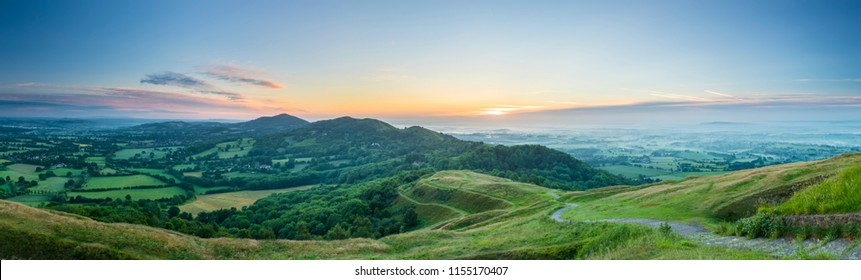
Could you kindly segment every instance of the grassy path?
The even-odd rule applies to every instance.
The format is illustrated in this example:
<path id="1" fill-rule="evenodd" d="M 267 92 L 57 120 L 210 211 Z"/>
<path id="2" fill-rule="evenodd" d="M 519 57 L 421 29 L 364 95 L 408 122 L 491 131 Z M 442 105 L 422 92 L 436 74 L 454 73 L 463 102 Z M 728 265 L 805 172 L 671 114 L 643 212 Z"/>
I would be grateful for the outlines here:
<path id="1" fill-rule="evenodd" d="M 838 239 L 827 242 L 822 242 L 811 240 L 796 242 L 785 239 L 766 239 L 762 238 L 750 239 L 734 236 L 724 236 L 712 233 L 700 225 L 671 222 L 666 222 L 671 227 L 673 232 L 706 245 L 735 249 L 763 251 L 777 257 L 800 258 L 814 257 L 824 254 L 830 256 L 836 256 L 840 259 L 849 260 L 861 260 L 861 241 L 851 242 L 844 239 Z M 585 220 L 580 222 L 602 222 L 638 224 L 656 228 L 665 222 L 660 220 L 635 218 L 619 218 L 615 219 L 595 220 Z M 572 222 L 561 217 L 564 212 L 579 205 L 571 203 L 551 214 L 551 219 L 558 222 Z"/>

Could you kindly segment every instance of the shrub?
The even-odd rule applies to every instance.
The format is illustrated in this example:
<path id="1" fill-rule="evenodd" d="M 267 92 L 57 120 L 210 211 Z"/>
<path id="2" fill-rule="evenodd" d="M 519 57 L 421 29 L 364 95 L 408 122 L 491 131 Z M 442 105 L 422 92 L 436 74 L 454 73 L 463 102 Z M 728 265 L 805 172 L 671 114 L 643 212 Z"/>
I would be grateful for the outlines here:
<path id="1" fill-rule="evenodd" d="M 757 213 L 756 215 L 746 218 L 741 219 L 737 222 L 737 226 L 736 230 L 738 234 L 746 236 L 749 238 L 765 237 L 772 238 L 778 238 L 785 232 L 786 227 L 781 218 L 767 214 L 761 213 Z"/>

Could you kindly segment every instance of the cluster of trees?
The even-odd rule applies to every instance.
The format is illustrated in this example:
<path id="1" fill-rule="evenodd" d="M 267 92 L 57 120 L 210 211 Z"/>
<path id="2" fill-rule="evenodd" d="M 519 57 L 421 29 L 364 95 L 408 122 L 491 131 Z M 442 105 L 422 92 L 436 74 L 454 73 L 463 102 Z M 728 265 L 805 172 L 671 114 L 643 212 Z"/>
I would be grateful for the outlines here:
<path id="1" fill-rule="evenodd" d="M 98 221 L 116 223 L 128 223 L 144 225 L 172 230 L 188 234 L 207 238 L 212 237 L 234 237 L 225 229 L 213 223 L 205 223 L 195 219 L 188 213 L 183 212 L 170 202 L 162 202 L 151 200 L 132 200 L 130 196 L 125 199 L 109 200 L 103 200 L 91 205 L 49 204 L 47 208 L 86 216 Z"/>
<path id="2" fill-rule="evenodd" d="M 323 186 L 300 192 L 291 192 L 269 196 L 242 210 L 230 209 L 198 214 L 197 218 L 200 222 L 217 224 L 236 236 L 263 239 L 272 238 L 302 240 L 317 239 L 342 239 L 358 237 L 367 238 L 377 238 L 410 230 L 419 224 L 418 215 L 412 205 L 402 206 L 396 205 L 395 201 L 398 196 L 398 187 L 418 180 L 422 175 L 429 174 L 429 169 L 403 172 L 389 178 L 377 180 L 354 186 L 344 185 Z"/>
<path id="3" fill-rule="evenodd" d="M 182 201 L 133 200 L 129 195 L 124 199 L 113 199 L 96 200 L 78 197 L 70 198 L 71 202 L 86 202 L 90 205 L 51 203 L 47 208 L 81 215 L 105 222 L 131 223 L 164 228 L 202 237 L 231 237 L 265 239 L 287 239 L 302 240 L 321 239 L 374 238 L 404 232 L 414 228 L 419 224 L 418 215 L 412 205 L 400 206 L 395 203 L 398 196 L 398 186 L 413 183 L 424 175 L 431 174 L 431 170 L 425 169 L 400 173 L 395 176 L 358 185 L 341 185 L 321 186 L 310 190 L 272 195 L 240 210 L 233 208 L 201 213 L 194 218 L 175 206 Z"/>

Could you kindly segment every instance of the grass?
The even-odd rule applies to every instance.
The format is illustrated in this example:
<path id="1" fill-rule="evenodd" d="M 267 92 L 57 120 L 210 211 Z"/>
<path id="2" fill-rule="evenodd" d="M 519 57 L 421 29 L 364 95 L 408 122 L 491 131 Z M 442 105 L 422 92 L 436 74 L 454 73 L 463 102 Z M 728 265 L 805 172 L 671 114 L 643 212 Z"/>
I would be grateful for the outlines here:
<path id="1" fill-rule="evenodd" d="M 857 212 L 861 211 L 861 166 L 857 166 L 844 171 L 835 178 L 829 179 L 818 185 L 805 189 L 794 194 L 789 200 L 773 209 L 776 214 L 787 215 L 814 214 L 825 214 L 848 213 Z"/>
<path id="2" fill-rule="evenodd" d="M 145 174 L 152 175 L 157 175 L 165 177 L 169 179 L 172 179 L 176 181 L 174 182 L 180 182 L 180 180 L 172 175 L 166 172 L 165 170 L 161 169 L 139 168 L 131 168 L 133 169 L 129 169 L 129 170 Z"/>
<path id="3" fill-rule="evenodd" d="M 183 172 L 183 176 L 187 176 L 192 177 L 202 178 L 203 175 L 201 174 L 204 172 L 198 171 L 194 172 Z"/>
<path id="4" fill-rule="evenodd" d="M 51 168 L 53 169 L 49 169 L 49 170 L 54 172 L 56 176 L 64 177 L 67 173 L 71 172 L 73 176 L 81 175 L 81 174 L 85 171 L 81 169 L 63 168 Z M 48 170 L 44 171 L 40 173 L 46 173 Z"/>
<path id="5" fill-rule="evenodd" d="M 700 222 L 706 225 L 716 225 L 721 220 L 751 216 L 761 206 L 784 201 L 790 198 L 795 187 L 802 186 L 817 179 L 834 176 L 849 167 L 861 165 L 861 154 L 841 155 L 828 160 L 805 163 L 796 163 L 739 171 L 723 175 L 689 179 L 676 182 L 665 182 L 646 187 L 632 187 L 627 190 L 616 187 L 610 187 L 614 192 L 608 193 L 605 188 L 578 193 L 571 201 L 581 205 L 565 212 L 563 217 L 574 220 L 623 218 L 646 218 L 685 222 Z"/>
<path id="6" fill-rule="evenodd" d="M 85 160 L 85 162 L 90 163 L 95 163 L 100 167 L 105 167 L 106 163 L 106 161 L 105 157 L 87 157 Z"/>
<path id="7" fill-rule="evenodd" d="M 634 166 L 615 165 L 611 166 L 599 167 L 599 169 L 602 169 L 617 175 L 621 175 L 628 178 L 636 178 L 641 175 L 648 177 L 652 177 L 656 176 L 669 174 L 671 172 L 669 170 L 661 169 L 653 169 Z"/>
<path id="8" fill-rule="evenodd" d="M 201 212 L 207 212 L 222 209 L 236 208 L 239 209 L 245 206 L 249 206 L 258 200 L 271 194 L 302 190 L 310 188 L 315 186 L 302 186 L 300 187 L 278 189 L 250 191 L 243 191 L 224 193 L 205 195 L 198 195 L 196 200 L 179 207 L 181 210 L 195 215 Z"/>
<path id="9" fill-rule="evenodd" d="M 10 177 L 13 181 L 17 181 L 19 177 L 23 177 L 29 181 L 38 179 L 38 175 L 35 171 L 38 166 L 29 164 L 13 164 L 6 166 L 6 170 L 0 170 L 0 177 Z"/>
<path id="10" fill-rule="evenodd" d="M 29 189 L 33 190 L 53 192 L 61 192 L 65 190 L 64 184 L 70 179 L 63 177 L 51 177 L 46 179 L 43 181 L 38 181 L 38 185 L 35 187 Z"/>
<path id="11" fill-rule="evenodd" d="M 10 198 L 7 200 L 16 202 L 33 207 L 37 207 L 41 205 L 50 201 L 51 197 L 50 195 L 35 195 L 30 194 L 26 195 L 22 195 Z"/>
<path id="12" fill-rule="evenodd" d="M 559 204 L 548 201 L 520 209 L 498 222 L 460 231 L 427 229 L 389 236 L 378 240 L 366 239 L 355 239 L 332 241 L 303 241 L 228 239 L 224 238 L 202 239 L 160 229 L 137 225 L 102 223 L 70 214 L 37 209 L 0 200 L 0 258 L 29 259 L 299 259 L 615 259 L 638 258 L 691 259 L 768 259 L 763 253 L 725 249 L 700 245 L 677 237 L 667 236 L 647 227 L 626 224 L 558 223 L 546 218 Z"/>
<path id="13" fill-rule="evenodd" d="M 146 199 L 157 200 L 155 199 L 171 198 L 177 195 L 185 195 L 185 191 L 178 187 L 168 187 L 164 188 L 142 189 L 110 190 L 108 191 L 90 192 L 71 192 L 67 195 L 71 197 L 75 197 L 79 195 L 85 198 L 96 199 L 112 198 L 113 199 L 124 199 L 126 195 L 130 195 L 133 200 Z"/>
<path id="14" fill-rule="evenodd" d="M 173 166 L 172 169 L 175 170 L 179 171 L 188 169 L 192 169 L 192 170 L 197 168 L 197 164 L 195 163 L 192 163 L 188 164 L 181 164 Z"/>
<path id="15" fill-rule="evenodd" d="M 194 185 L 193 187 L 197 195 L 202 195 L 209 191 L 216 190 L 221 190 L 232 189 L 232 187 L 225 186 L 221 186 L 211 187 L 210 188 Z"/>
<path id="16" fill-rule="evenodd" d="M 118 189 L 135 186 L 155 186 L 164 185 L 165 183 L 155 178 L 145 175 L 131 175 L 127 176 L 94 177 L 92 177 L 83 185 L 83 189 Z"/>
<path id="17" fill-rule="evenodd" d="M 254 144 L 254 140 L 250 138 L 242 138 L 244 139 L 233 141 L 220 143 L 215 145 L 214 147 L 200 153 L 191 156 L 190 158 L 200 158 L 208 156 L 215 153 L 217 157 L 221 159 L 225 159 L 237 157 L 243 157 L 247 155 L 249 151 L 253 149 Z"/>
<path id="18" fill-rule="evenodd" d="M 766 254 L 754 251 L 728 249 L 700 244 L 674 234 L 667 234 L 645 226 L 615 223 L 559 223 L 549 219 L 549 215 L 563 205 L 546 193 L 548 189 L 466 171 L 445 171 L 421 180 L 414 187 L 402 189 L 401 204 L 414 203 L 424 223 L 435 223 L 418 230 L 388 236 L 377 240 L 357 239 L 334 241 L 300 241 L 232 239 L 202 239 L 164 230 L 135 225 L 99 223 L 86 218 L 31 208 L 15 203 L 0 201 L 0 258 L 130 258 L 153 259 L 771 259 Z M 819 176 L 832 176 L 861 163 L 861 155 L 839 156 L 825 161 L 774 166 L 711 177 L 633 187 L 617 186 L 581 192 L 559 193 L 562 198 L 582 204 L 565 213 L 568 218 L 582 219 L 581 214 L 593 217 L 631 217 L 641 211 L 649 218 L 677 220 L 708 219 L 727 207 L 756 207 L 757 203 L 746 200 L 752 198 L 763 199 L 794 184 L 806 182 Z M 415 188 L 463 194 L 472 202 L 497 200 L 505 202 L 506 208 L 491 207 L 472 213 L 459 202 L 435 195 L 424 200 L 410 200 Z M 785 176 L 789 171 L 804 169 L 798 176 Z"/>
<path id="19" fill-rule="evenodd" d="M 3 164 L 11 162 L 11 161 L 4 159 L 0 159 L 0 164 Z"/>

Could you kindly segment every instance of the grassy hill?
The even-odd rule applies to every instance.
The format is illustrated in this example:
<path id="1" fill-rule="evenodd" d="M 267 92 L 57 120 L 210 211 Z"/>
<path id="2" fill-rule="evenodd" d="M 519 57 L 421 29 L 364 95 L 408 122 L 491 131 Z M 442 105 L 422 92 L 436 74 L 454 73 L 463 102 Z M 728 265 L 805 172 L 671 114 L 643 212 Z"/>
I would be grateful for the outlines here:
<path id="1" fill-rule="evenodd" d="M 444 171 L 420 180 L 413 187 L 401 187 L 401 203 L 420 204 L 419 216 L 425 223 L 422 229 L 377 239 L 356 239 L 329 241 L 304 241 L 229 239 L 225 238 L 203 239 L 166 230 L 137 225 L 101 223 L 76 215 L 32 208 L 12 202 L 0 201 L 0 258 L 75 259 L 87 258 L 182 259 L 608 259 L 760 259 L 769 257 L 759 252 L 732 250 L 696 244 L 676 236 L 663 234 L 654 229 L 635 225 L 600 223 L 558 223 L 548 216 L 562 205 L 546 188 L 467 171 Z"/>
<path id="2" fill-rule="evenodd" d="M 844 154 L 827 160 L 787 164 L 734 172 L 729 174 L 697 178 L 689 178 L 676 182 L 667 182 L 646 186 L 605 188 L 573 193 L 570 197 L 570 201 L 581 205 L 566 212 L 562 217 L 578 219 L 604 219 L 621 217 L 632 218 L 645 218 L 685 222 L 699 222 L 707 225 L 715 225 L 725 221 L 732 221 L 753 215 L 761 208 L 776 207 L 787 214 L 828 214 L 858 212 L 857 202 L 861 197 L 861 187 L 858 183 L 861 154 Z M 815 211 L 793 211 L 789 209 L 800 209 L 814 208 L 826 202 L 842 205 L 828 208 L 841 210 Z"/>

